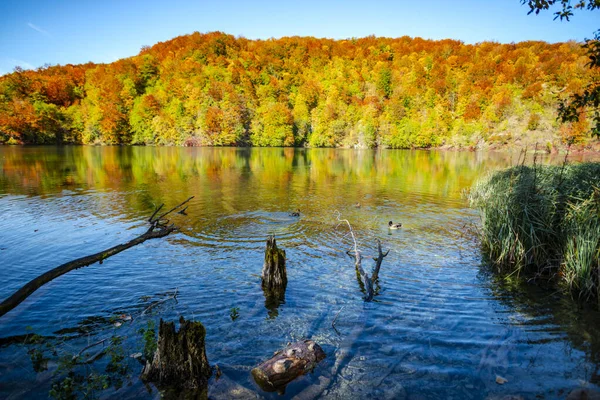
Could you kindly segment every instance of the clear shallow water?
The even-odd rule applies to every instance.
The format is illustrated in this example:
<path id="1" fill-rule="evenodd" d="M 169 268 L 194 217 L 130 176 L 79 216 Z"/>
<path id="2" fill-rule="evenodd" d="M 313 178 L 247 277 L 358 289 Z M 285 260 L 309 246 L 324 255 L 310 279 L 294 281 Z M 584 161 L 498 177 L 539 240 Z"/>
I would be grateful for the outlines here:
<path id="1" fill-rule="evenodd" d="M 0 298 L 5 298 L 33 277 L 64 262 L 105 249 L 142 233 L 155 206 L 164 202 L 167 208 L 194 194 L 187 215 L 173 218 L 182 231 L 163 239 L 149 241 L 98 264 L 69 273 L 44 286 L 20 306 L 0 319 L 0 398 L 47 398 L 60 354 L 75 354 L 88 344 L 113 335 L 123 336 L 125 352 L 136 353 L 143 347 L 138 330 L 153 320 L 197 319 L 207 327 L 207 358 L 224 372 L 219 382 L 212 379 L 208 394 L 213 398 L 279 397 L 259 390 L 251 379 L 249 370 L 288 342 L 309 337 L 321 344 L 328 356 L 313 373 L 290 384 L 282 398 L 433 398 L 480 399 L 499 394 L 520 394 L 528 398 L 564 398 L 573 387 L 598 385 L 600 321 L 596 312 L 582 311 L 562 297 L 531 287 L 506 287 L 485 271 L 475 239 L 468 228 L 479 221 L 475 212 L 469 209 L 460 193 L 486 172 L 514 164 L 519 156 L 507 154 L 410 151 L 356 151 L 352 150 L 44 147 L 26 148 L 0 147 Z M 336 209 L 351 222 L 365 256 L 375 256 L 377 238 L 391 251 L 383 263 L 375 302 L 364 304 L 351 258 L 344 253 L 353 245 L 344 226 L 337 226 Z M 259 284 L 265 240 L 272 233 L 287 253 L 288 285 L 284 303 L 277 307 L 267 305 Z M 49 371 L 35 373 L 27 347 L 14 338 L 33 332 L 46 338 L 58 355 L 48 363 Z M 130 385 L 96 394 L 100 396 L 157 397 L 157 390 L 147 389 L 137 378 L 142 367 L 130 361 Z M 142 316 L 143 309 L 177 290 L 177 301 L 165 301 Z M 130 315 L 135 319 L 117 328 L 113 323 L 119 315 Z M 387 221 L 403 222 L 402 230 L 388 231 Z M 496 384 L 496 374 L 509 380 L 504 386 Z M 237 307 L 240 317 L 233 321 L 229 312 Z M 336 324 L 339 336 L 330 325 L 341 308 Z M 102 372 L 102 359 L 90 368 Z M 301 218 L 287 215 L 299 207 Z"/>

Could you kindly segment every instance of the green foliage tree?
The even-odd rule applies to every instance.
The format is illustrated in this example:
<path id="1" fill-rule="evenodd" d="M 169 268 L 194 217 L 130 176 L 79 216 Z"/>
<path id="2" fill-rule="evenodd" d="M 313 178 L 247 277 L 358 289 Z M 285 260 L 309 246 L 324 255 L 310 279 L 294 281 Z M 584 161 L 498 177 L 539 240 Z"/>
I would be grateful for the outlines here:
<path id="1" fill-rule="evenodd" d="M 392 74 L 389 68 L 384 68 L 379 72 L 379 77 L 377 83 L 378 88 L 384 95 L 386 99 L 389 99 L 391 95 L 393 90 L 392 81 Z"/>
<path id="2" fill-rule="evenodd" d="M 596 79 L 588 84 L 578 93 L 573 94 L 569 99 L 560 103 L 558 110 L 559 118 L 564 122 L 576 123 L 583 119 L 585 114 L 589 112 L 593 123 L 591 134 L 600 137 L 600 79 Z M 600 0 L 578 0 L 573 3 L 569 0 L 521 0 L 521 4 L 527 4 L 530 8 L 529 14 L 533 13 L 538 14 L 544 10 L 548 10 L 554 6 L 560 7 L 554 14 L 556 19 L 565 20 L 569 21 L 574 14 L 574 10 L 581 10 L 586 9 L 591 11 L 600 9 Z M 589 61 L 587 65 L 590 69 L 600 71 L 600 29 L 594 33 L 594 39 L 586 39 L 583 47 L 587 50 Z"/>
<path id="3" fill-rule="evenodd" d="M 252 124 L 252 129 L 251 140 L 253 145 L 258 146 L 290 146 L 294 144 L 293 127 L 293 117 L 291 112 L 286 105 L 279 103 L 268 103 L 260 106 L 257 110 L 257 115 Z"/>

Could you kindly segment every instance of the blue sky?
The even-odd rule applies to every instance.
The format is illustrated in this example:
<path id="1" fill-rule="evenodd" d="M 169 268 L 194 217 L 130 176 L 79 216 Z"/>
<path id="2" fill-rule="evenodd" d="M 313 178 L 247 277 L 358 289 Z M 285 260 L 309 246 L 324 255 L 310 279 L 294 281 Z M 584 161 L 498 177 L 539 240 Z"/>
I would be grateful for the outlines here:
<path id="1" fill-rule="evenodd" d="M 506 43 L 527 40 L 544 40 L 550 42 L 573 40 L 581 41 L 600 28 L 600 12 L 579 11 L 569 22 L 553 21 L 552 12 L 546 12 L 539 15 L 527 15 L 528 8 L 521 5 L 519 0 L 424 0 L 316 1 L 249 1 L 117 0 L 2 0 L 0 4 L 0 74 L 11 72 L 17 64 L 25 68 L 34 68 L 47 64 L 59 64 L 91 62 L 108 62 L 137 54 L 141 47 L 196 31 L 202 32 L 219 31 L 252 39 L 299 35 L 335 38 L 361 37 L 373 34 L 377 36 L 398 37 L 406 35 L 435 39 L 451 38 L 473 43 L 490 40 Z"/>

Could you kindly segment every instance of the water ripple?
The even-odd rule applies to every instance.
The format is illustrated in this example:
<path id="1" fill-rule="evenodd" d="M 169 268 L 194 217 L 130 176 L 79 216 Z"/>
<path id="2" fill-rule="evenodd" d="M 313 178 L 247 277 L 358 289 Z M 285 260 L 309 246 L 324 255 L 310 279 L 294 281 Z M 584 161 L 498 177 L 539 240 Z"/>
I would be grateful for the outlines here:
<path id="1" fill-rule="evenodd" d="M 360 170 L 349 153 L 311 152 L 299 154 L 286 174 L 267 166 L 281 162 L 281 152 L 257 152 L 250 156 L 232 149 L 198 150 L 204 157 L 181 150 L 135 149 L 136 168 L 123 176 L 106 176 L 94 169 L 70 167 L 69 171 L 85 171 L 68 179 L 69 186 L 49 185 L 19 176 L 2 176 L 5 193 L 0 193 L 0 297 L 6 297 L 29 279 L 60 263 L 110 247 L 144 232 L 148 215 L 162 202 L 168 207 L 194 194 L 186 215 L 172 216 L 181 231 L 165 239 L 148 241 L 98 264 L 74 271 L 48 284 L 1 320 L 0 340 L 7 342 L 32 330 L 42 336 L 68 336 L 70 349 L 79 350 L 92 340 L 112 334 L 124 335 L 129 350 L 139 349 L 139 329 L 158 319 L 175 320 L 180 316 L 203 322 L 207 329 L 207 351 L 210 362 L 220 365 L 226 383 L 211 382 L 211 398 L 227 398 L 234 389 L 246 394 L 258 392 L 247 371 L 288 342 L 310 337 L 322 344 L 328 356 L 315 372 L 289 385 L 283 398 L 311 398 L 310 392 L 333 398 L 483 398 L 489 395 L 515 393 L 553 397 L 559 392 L 593 380 L 599 359 L 598 332 L 593 331 L 598 315 L 565 313 L 551 296 L 504 287 L 485 272 L 475 239 L 468 230 L 478 219 L 459 194 L 471 178 L 488 169 L 471 154 L 442 156 L 437 162 L 450 163 L 457 174 L 432 180 L 419 174 L 421 164 L 405 165 L 422 153 L 381 153 L 375 169 Z M 20 346 L 0 345 L 0 397 L 46 397 L 50 382 L 39 383 L 26 351 Z M 266 299 L 260 284 L 266 236 L 275 235 L 279 246 L 286 250 L 288 281 L 285 297 L 277 306 Z M 355 246 L 347 226 L 336 220 L 336 210 L 351 223 L 368 272 L 374 267 L 378 239 L 389 253 L 383 261 L 374 302 L 365 304 L 352 259 L 345 252 Z M 121 398 L 147 396 L 138 380 L 117 393 Z M 134 321 L 117 329 L 112 322 L 121 315 L 132 315 Z M 389 220 L 403 223 L 403 229 L 392 231 L 386 227 Z M 505 376 L 510 383 L 501 388 L 495 382 L 495 375 Z M 386 185 L 372 172 L 385 171 Z M 435 154 L 426 153 L 427 163 L 436 161 Z M 160 158 L 172 151 L 180 158 Z M 300 218 L 289 215 L 296 208 L 301 210 Z M 177 299 L 162 302 L 177 290 Z M 114 151 L 92 149 L 91 154 Z M 337 312 L 336 331 L 331 326 Z"/>

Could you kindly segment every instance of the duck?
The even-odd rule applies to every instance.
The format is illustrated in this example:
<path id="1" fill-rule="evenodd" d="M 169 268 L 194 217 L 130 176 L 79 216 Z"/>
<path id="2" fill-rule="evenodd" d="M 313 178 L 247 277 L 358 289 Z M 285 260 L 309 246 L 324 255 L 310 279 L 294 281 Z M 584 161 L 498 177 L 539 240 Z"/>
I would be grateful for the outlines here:
<path id="1" fill-rule="evenodd" d="M 389 221 L 388 225 L 389 229 L 397 229 L 401 228 L 402 224 L 400 223 L 394 223 L 391 221 Z"/>
<path id="2" fill-rule="evenodd" d="M 289 216 L 294 217 L 299 217 L 300 215 L 300 209 L 297 209 L 297 211 L 290 213 Z"/>

